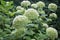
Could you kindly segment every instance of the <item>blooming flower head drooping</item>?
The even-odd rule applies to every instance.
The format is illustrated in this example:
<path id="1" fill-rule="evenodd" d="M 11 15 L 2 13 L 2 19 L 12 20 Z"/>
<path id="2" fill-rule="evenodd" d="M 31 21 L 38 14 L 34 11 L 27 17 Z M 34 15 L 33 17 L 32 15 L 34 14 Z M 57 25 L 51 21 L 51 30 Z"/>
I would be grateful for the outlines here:
<path id="1" fill-rule="evenodd" d="M 51 3 L 48 5 L 48 9 L 52 11 L 56 11 L 57 9 L 57 5 L 53 3 Z"/>
<path id="2" fill-rule="evenodd" d="M 41 1 L 37 2 L 37 4 L 38 8 L 42 8 L 45 7 L 45 3 Z"/>
<path id="3" fill-rule="evenodd" d="M 28 17 L 28 19 L 37 19 L 39 16 L 39 12 L 38 14 L 37 10 L 31 8 L 25 11 L 24 15 Z"/>
<path id="4" fill-rule="evenodd" d="M 57 30 L 51 27 L 50 27 L 46 29 L 46 34 L 53 40 L 58 37 L 58 33 Z"/>
<path id="5" fill-rule="evenodd" d="M 19 15 L 15 17 L 13 21 L 13 26 L 17 29 L 21 27 L 27 26 L 26 25 L 29 21 L 27 17 L 22 15 Z"/>
<path id="6" fill-rule="evenodd" d="M 31 5 L 30 1 L 22 1 L 21 4 L 21 6 L 26 7 L 30 6 Z"/>

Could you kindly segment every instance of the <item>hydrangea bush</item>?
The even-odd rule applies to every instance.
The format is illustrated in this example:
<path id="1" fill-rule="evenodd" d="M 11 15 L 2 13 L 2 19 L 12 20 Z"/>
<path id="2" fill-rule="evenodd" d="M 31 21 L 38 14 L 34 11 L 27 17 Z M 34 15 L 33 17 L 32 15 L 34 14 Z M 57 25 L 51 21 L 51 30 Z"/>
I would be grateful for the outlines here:
<path id="1" fill-rule="evenodd" d="M 17 35 L 17 33 L 13 33 L 16 34 L 15 36 L 16 36 L 16 39 L 19 38 L 19 37 L 22 38 L 22 40 L 45 40 L 45 39 L 50 40 L 51 39 L 51 40 L 55 40 L 58 37 L 58 33 L 57 30 L 55 28 L 48 26 L 48 22 L 52 22 L 52 20 L 56 20 L 57 19 L 57 16 L 56 13 L 51 13 L 48 16 L 47 13 L 45 13 L 44 8 L 45 7 L 45 3 L 41 1 L 38 2 L 34 4 L 31 4 L 30 1 L 23 1 L 21 2 L 21 6 L 18 6 L 16 8 L 18 12 L 18 10 L 22 11 L 21 9 L 24 8 L 25 9 L 25 11 L 23 11 L 23 13 L 21 13 L 22 14 L 15 17 L 13 21 L 13 25 L 12 26 L 15 27 L 17 30 L 16 32 L 18 32 L 18 33 L 22 33 L 23 31 L 19 31 L 21 29 L 24 30 L 24 29 L 22 29 L 24 27 L 26 29 L 24 33 L 25 35 L 22 34 L 20 35 L 20 34 Z M 50 3 L 47 8 L 48 8 L 48 10 L 50 10 L 50 11 L 56 11 L 57 10 L 57 5 L 53 3 Z M 23 35 L 22 37 L 20 36 Z M 12 32 L 14 32 L 13 30 Z M 29 21 L 31 21 L 29 22 Z M 18 31 L 19 31 L 19 32 Z M 17 36 L 18 36 L 18 37 Z"/>
<path id="2" fill-rule="evenodd" d="M 57 16 L 55 12 L 57 10 L 58 6 L 56 4 L 52 3 L 50 3 L 47 7 L 49 11 L 53 11 L 50 13 L 46 13 L 44 9 L 46 8 L 44 7 L 46 7 L 44 2 L 40 1 L 36 3 L 33 3 L 33 4 L 29 1 L 23 1 L 19 4 L 22 4 L 16 7 L 16 11 L 14 13 L 14 18 L 12 22 L 12 26 L 14 29 L 6 38 L 5 36 L 3 40 L 54 40 L 58 38 L 58 31 L 54 28 L 49 25 L 50 24 L 52 24 L 50 23 L 57 19 Z"/>

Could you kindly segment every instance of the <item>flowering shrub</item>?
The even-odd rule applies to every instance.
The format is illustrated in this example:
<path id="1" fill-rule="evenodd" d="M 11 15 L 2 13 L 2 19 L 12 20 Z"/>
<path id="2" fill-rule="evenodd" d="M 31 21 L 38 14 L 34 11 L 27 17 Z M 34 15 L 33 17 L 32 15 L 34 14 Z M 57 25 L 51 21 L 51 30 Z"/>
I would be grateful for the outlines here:
<path id="1" fill-rule="evenodd" d="M 9 10 L 8 11 L 10 12 L 5 12 L 10 14 L 6 14 L 9 15 L 10 15 L 12 21 L 11 25 L 10 23 L 11 28 L 13 29 L 9 30 L 12 32 L 8 33 L 10 35 L 5 36 L 0 39 L 5 40 L 56 40 L 54 39 L 58 38 L 58 31 L 54 28 L 49 25 L 50 24 L 52 24 L 50 23 L 57 19 L 57 17 L 56 13 L 54 13 L 57 9 L 58 6 L 56 4 L 52 3 L 49 4 L 47 8 L 48 8 L 49 11 L 54 11 L 49 14 L 48 12 L 48 15 L 45 11 L 45 6 L 46 6 L 44 2 L 40 1 L 36 3 L 33 3 L 33 4 L 29 1 L 23 1 L 19 4 L 22 4 L 18 6 L 15 8 L 17 9 L 12 12 Z M 6 24 L 7 24 L 9 23 L 4 24 L 6 25 L 6 26 L 10 26 L 8 25 L 7 25 Z M 14 14 L 11 14 L 9 13 L 13 13 Z M 1 32 L 2 32 L 2 30 L 0 31 Z M 9 3 L 8 1 L 7 3 Z M 1 33 L 1 34 L 2 34 L 3 33 Z"/>
<path id="2" fill-rule="evenodd" d="M 22 5 L 25 8 L 25 12 L 21 15 L 16 16 L 15 19 L 13 20 L 13 25 L 14 25 L 14 27 L 17 29 L 17 31 L 14 34 L 17 32 L 19 33 L 24 31 L 20 31 L 18 32 L 18 30 L 19 30 L 23 27 L 26 28 L 26 31 L 24 32 L 25 35 L 24 35 L 21 33 L 21 35 L 23 35 L 22 37 L 23 38 L 23 40 L 36 40 L 37 39 L 37 40 L 44 40 L 44 39 L 47 39 L 48 40 L 49 37 L 51 40 L 55 40 L 55 38 L 57 38 L 58 35 L 58 32 L 56 31 L 56 29 L 53 28 L 48 26 L 48 22 L 52 22 L 52 21 L 54 19 L 54 20 L 57 19 L 57 15 L 54 13 L 49 14 L 49 16 L 45 12 L 43 9 L 45 7 L 45 3 L 41 1 L 38 2 L 36 4 L 32 4 L 29 1 L 23 1 L 21 2 L 21 6 L 18 6 L 16 9 L 20 10 L 21 11 Z M 49 10 L 54 10 L 55 11 L 57 9 L 57 5 L 54 4 L 49 4 L 48 7 Z M 26 9 L 26 7 L 30 6 L 31 5 L 31 8 L 28 8 Z M 17 35 L 17 34 L 15 36 L 18 36 L 21 37 L 20 34 Z M 53 9 L 56 6 L 56 9 L 55 10 Z M 28 23 L 28 21 L 32 21 Z M 53 6 L 53 8 L 51 6 Z M 28 24 L 26 25 L 26 23 Z M 12 32 L 14 32 L 13 30 Z M 32 38 L 30 36 L 32 36 Z M 24 30 L 24 29 L 21 29 Z M 26 3 L 28 3 L 26 4 Z M 39 7 L 37 8 L 37 7 Z M 48 17 L 47 17 L 48 16 Z M 46 31 L 46 32 L 45 31 Z"/>

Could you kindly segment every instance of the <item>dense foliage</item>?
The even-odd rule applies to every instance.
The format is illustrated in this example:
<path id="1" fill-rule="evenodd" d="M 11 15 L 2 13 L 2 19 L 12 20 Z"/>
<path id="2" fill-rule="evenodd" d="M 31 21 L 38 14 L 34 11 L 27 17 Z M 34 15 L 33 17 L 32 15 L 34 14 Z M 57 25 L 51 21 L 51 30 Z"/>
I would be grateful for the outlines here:
<path id="1" fill-rule="evenodd" d="M 7 0 L 3 1 L 5 0 L 0 0 L 0 40 L 60 40 L 58 35 L 60 35 L 60 32 L 59 27 L 60 29 L 59 24 L 60 26 L 59 19 L 58 20 L 59 16 L 57 13 L 59 13 L 59 8 L 58 10 L 59 6 L 58 2 L 59 4 L 58 0 L 53 1 L 55 2 L 54 4 L 52 1 L 52 0 L 47 2 L 47 0 L 43 1 L 45 0 L 39 1 L 40 0 L 35 0 L 31 1 L 33 0 L 28 1 L 24 1 L 20 0 L 21 1 L 17 0 L 13 1 L 15 0 Z"/>

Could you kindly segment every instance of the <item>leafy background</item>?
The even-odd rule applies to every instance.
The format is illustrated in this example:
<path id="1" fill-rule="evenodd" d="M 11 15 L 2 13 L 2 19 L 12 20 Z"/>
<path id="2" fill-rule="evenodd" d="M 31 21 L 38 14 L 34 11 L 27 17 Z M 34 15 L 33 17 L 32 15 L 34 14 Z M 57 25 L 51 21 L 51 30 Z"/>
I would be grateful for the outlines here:
<path id="1" fill-rule="evenodd" d="M 20 2 L 24 0 L 4 0 L 4 1 L 3 0 L 0 0 L 0 39 L 2 39 L 2 36 L 6 37 L 5 36 L 7 36 L 6 33 L 9 35 L 9 33 L 11 33 L 12 30 L 14 30 L 14 28 L 10 27 L 12 25 L 12 21 L 15 15 L 14 15 L 14 11 L 17 11 L 15 10 L 16 6 L 20 5 Z M 58 15 L 58 18 L 57 18 L 58 19 L 52 22 L 52 24 L 55 25 L 53 26 L 55 28 L 58 30 L 59 35 L 60 35 L 60 0 L 28 0 L 31 1 L 32 3 L 35 3 L 35 2 L 42 1 L 46 3 L 46 7 L 49 3 L 54 3 L 58 5 L 58 8 L 56 12 L 57 15 Z M 7 1 L 10 1 L 9 5 L 8 6 L 5 5 Z M 60 40 L 60 36 L 58 37 L 58 40 Z M 46 8 L 46 13 L 48 11 L 47 8 Z M 12 11 L 10 12 L 10 11 Z M 6 2 L 5 1 L 6 1 Z"/>

